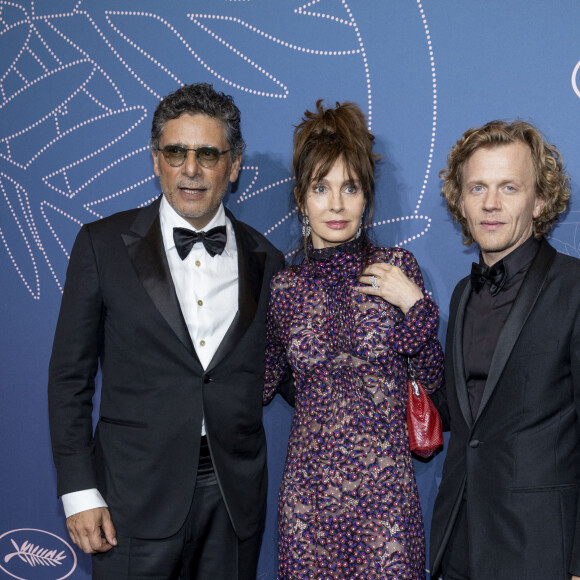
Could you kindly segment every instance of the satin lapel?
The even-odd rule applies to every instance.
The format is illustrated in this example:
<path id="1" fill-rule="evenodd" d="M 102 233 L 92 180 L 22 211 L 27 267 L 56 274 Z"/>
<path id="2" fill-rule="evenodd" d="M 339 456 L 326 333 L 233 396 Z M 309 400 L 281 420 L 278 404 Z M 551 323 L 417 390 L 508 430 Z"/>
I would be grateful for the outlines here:
<path id="1" fill-rule="evenodd" d="M 500 334 L 494 353 L 476 420 L 480 416 L 496 387 L 499 379 L 524 325 L 534 306 L 544 283 L 550 267 L 557 252 L 543 239 L 540 247 L 524 280 Z"/>
<path id="2" fill-rule="evenodd" d="M 466 385 L 463 351 L 463 333 L 465 312 L 471 289 L 471 284 L 467 282 L 460 297 L 457 309 L 454 327 L 453 346 L 454 376 L 456 389 L 459 405 L 467 425 L 471 428 L 473 421 Z"/>
<path id="3" fill-rule="evenodd" d="M 141 210 L 131 228 L 131 232 L 122 236 L 135 270 L 144 287 L 156 307 L 187 349 L 197 358 L 178 300 L 173 283 L 163 243 L 159 215 L 159 201 Z"/>
<path id="4" fill-rule="evenodd" d="M 256 243 L 243 227 L 236 220 L 230 212 L 226 210 L 228 217 L 231 221 L 234 228 L 238 253 L 238 311 L 224 338 L 213 357 L 207 369 L 208 372 L 215 368 L 224 357 L 237 345 L 255 317 L 259 302 L 265 267 L 266 253 L 255 250 Z"/>

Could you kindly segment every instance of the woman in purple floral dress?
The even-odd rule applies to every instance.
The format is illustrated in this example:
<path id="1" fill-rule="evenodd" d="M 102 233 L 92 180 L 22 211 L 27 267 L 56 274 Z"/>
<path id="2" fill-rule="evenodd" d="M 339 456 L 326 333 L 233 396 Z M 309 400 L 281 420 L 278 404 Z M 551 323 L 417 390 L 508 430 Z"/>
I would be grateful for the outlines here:
<path id="1" fill-rule="evenodd" d="M 272 280 L 268 324 L 265 402 L 269 402 L 288 367 L 295 379 L 296 401 L 284 475 L 279 498 L 279 579 L 417 579 L 425 577 L 424 530 L 406 426 L 407 363 L 409 359 L 419 380 L 429 393 L 437 389 L 442 381 L 442 350 L 437 338 L 438 307 L 426 294 L 419 268 L 412 254 L 404 249 L 376 247 L 369 242 L 362 224 L 370 222 L 374 191 L 374 167 L 373 140 L 360 109 L 350 102 L 325 110 L 319 100 L 316 113 L 308 112 L 295 132 L 293 167 L 296 179 L 294 194 L 303 223 L 305 257 L 302 264 L 285 269 Z"/>

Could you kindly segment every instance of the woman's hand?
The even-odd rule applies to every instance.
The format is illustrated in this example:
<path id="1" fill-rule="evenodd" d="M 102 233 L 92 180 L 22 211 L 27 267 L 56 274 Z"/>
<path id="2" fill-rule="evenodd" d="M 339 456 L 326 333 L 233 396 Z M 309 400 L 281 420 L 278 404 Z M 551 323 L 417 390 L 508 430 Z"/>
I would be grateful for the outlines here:
<path id="1" fill-rule="evenodd" d="M 368 285 L 355 288 L 360 292 L 369 295 L 378 296 L 395 306 L 401 309 L 404 314 L 419 300 L 423 299 L 424 295 L 418 285 L 408 278 L 399 267 L 380 262 L 366 267 L 362 272 L 359 278 L 360 282 Z"/>

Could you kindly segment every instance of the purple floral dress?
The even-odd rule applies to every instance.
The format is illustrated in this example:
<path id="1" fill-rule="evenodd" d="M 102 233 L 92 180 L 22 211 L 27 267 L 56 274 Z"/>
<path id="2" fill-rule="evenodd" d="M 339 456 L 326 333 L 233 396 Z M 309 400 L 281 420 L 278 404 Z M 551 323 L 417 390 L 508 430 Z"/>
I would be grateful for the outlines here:
<path id="1" fill-rule="evenodd" d="M 425 291 L 420 271 L 412 253 L 400 248 L 379 248 L 356 240 L 330 249 L 309 251 L 310 262 L 285 269 L 272 280 L 267 329 L 268 341 L 264 402 L 270 402 L 285 371 L 290 368 L 295 379 L 296 401 L 284 474 L 279 497 L 279 579 L 423 579 L 425 575 L 424 530 L 406 426 L 407 362 L 409 356 L 418 379 L 429 393 L 440 387 L 443 372 L 441 347 L 437 338 L 438 306 L 428 297 L 419 301 L 405 314 L 384 300 L 357 292 L 358 276 L 366 264 L 381 261 L 397 265 Z"/>

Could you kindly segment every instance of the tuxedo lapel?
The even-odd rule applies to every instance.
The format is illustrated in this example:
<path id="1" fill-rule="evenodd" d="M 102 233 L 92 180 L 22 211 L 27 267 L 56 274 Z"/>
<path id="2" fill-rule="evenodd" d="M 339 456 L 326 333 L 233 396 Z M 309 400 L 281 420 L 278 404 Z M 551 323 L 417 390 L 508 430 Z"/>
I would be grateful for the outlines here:
<path id="1" fill-rule="evenodd" d="M 258 307 L 264 274 L 266 252 L 257 251 L 255 242 L 245 229 L 241 226 L 230 212 L 226 210 L 228 217 L 231 221 L 235 232 L 238 255 L 238 311 L 225 336 L 209 364 L 207 371 L 210 371 L 217 366 L 224 356 L 236 346 L 254 319 Z"/>
<path id="2" fill-rule="evenodd" d="M 454 326 L 453 343 L 454 378 L 459 405 L 465 420 L 468 426 L 472 426 L 473 420 L 467 390 L 463 353 L 463 331 L 466 306 L 470 295 L 471 285 L 469 281 L 467 281 L 459 299 Z"/>
<path id="3" fill-rule="evenodd" d="M 122 235 L 125 244 L 136 273 L 153 302 L 166 321 L 186 348 L 197 358 L 178 300 L 173 283 L 164 247 L 161 231 L 159 213 L 159 200 L 144 208 L 140 211 L 131 228 L 130 232 Z"/>
<path id="4" fill-rule="evenodd" d="M 505 366 L 525 323 L 531 312 L 537 300 L 553 260 L 557 253 L 546 240 L 542 240 L 540 247 L 528 271 L 500 334 L 494 353 L 476 420 L 481 414 L 494 391 Z"/>

